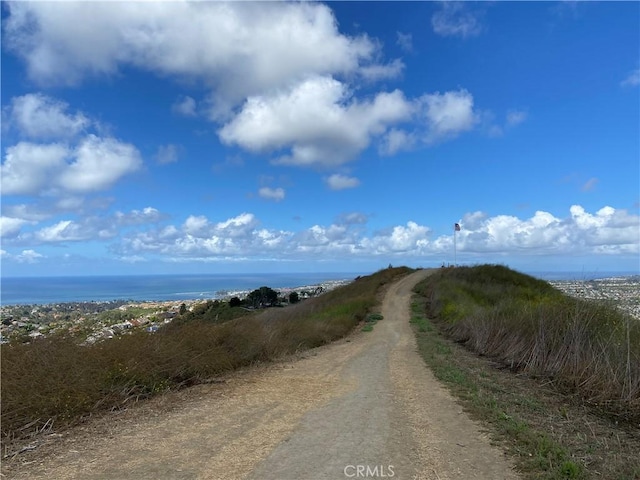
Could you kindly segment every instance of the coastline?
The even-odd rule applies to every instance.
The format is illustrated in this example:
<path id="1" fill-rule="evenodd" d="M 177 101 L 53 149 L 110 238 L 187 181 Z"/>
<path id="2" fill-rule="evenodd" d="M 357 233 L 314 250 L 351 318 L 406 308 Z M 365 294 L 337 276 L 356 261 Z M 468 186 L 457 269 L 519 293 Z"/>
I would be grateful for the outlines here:
<path id="1" fill-rule="evenodd" d="M 215 299 L 222 299 L 265 286 L 275 289 L 301 288 L 334 282 L 342 282 L 351 281 L 362 273 L 313 272 L 315 273 L 261 274 L 233 274 L 153 275 L 127 276 L 19 277 L 9 277 L 1 278 L 0 293 L 0 307 L 23 305 L 58 305 L 66 303 L 103 303 L 117 301 L 142 302 L 174 302 Z"/>
<path id="2" fill-rule="evenodd" d="M 183 309 L 192 310 L 199 305 L 216 301 L 226 302 L 235 296 L 242 300 L 251 292 L 261 286 L 249 289 L 227 290 L 218 290 L 214 295 L 200 298 L 179 298 L 168 300 L 145 300 L 119 299 L 100 301 L 57 302 L 45 304 L 22 304 L 0 305 L 0 344 L 10 343 L 14 338 L 23 343 L 36 340 L 54 333 L 85 331 L 86 342 L 91 343 L 103 339 L 109 339 L 142 328 L 149 332 L 153 333 L 163 325 L 171 322 Z M 316 296 L 352 282 L 353 278 L 320 282 L 294 287 L 273 288 L 287 305 L 289 293 L 296 292 L 303 299 Z"/>
<path id="3" fill-rule="evenodd" d="M 242 300 L 252 291 L 264 285 L 276 291 L 286 306 L 290 292 L 298 293 L 301 299 L 312 297 L 349 283 L 358 278 L 356 274 L 315 274 L 326 278 L 335 277 L 322 281 L 305 283 L 298 286 L 277 286 L 268 280 L 276 280 L 284 284 L 294 278 L 242 275 L 243 284 L 253 286 L 245 288 L 223 288 L 212 289 L 206 294 L 189 295 L 157 299 L 113 298 L 102 300 L 61 301 L 46 303 L 24 303 L 0 305 L 0 343 L 7 343 L 19 337 L 21 342 L 34 340 L 58 332 L 85 331 L 93 341 L 114 337 L 141 328 L 153 332 L 176 317 L 183 308 L 191 310 L 204 303 L 218 301 L 226 302 L 235 296 Z M 545 280 L 566 294 L 574 297 L 614 303 L 640 321 L 640 275 L 618 276 L 603 273 L 603 277 L 586 280 Z M 190 276 L 205 281 L 213 278 L 224 281 L 229 276 Z M 175 281 L 179 277 L 167 276 L 162 278 Z M 145 276 L 136 279 L 151 279 L 159 277 Z M 576 279 L 576 272 L 571 272 L 572 277 Z M 339 276 L 352 278 L 334 279 Z"/>
<path id="4" fill-rule="evenodd" d="M 276 290 L 309 288 L 317 285 L 351 281 L 356 277 L 371 274 L 360 272 L 313 272 L 309 273 L 292 273 L 194 274 L 118 275 L 35 277 L 0 277 L 0 309 L 21 305 L 37 305 L 44 306 L 68 303 L 104 303 L 122 301 L 142 303 L 147 302 L 191 302 L 199 300 L 221 300 L 240 295 L 262 286 L 267 286 Z M 639 276 L 639 272 L 555 271 L 525 272 L 521 272 L 549 282 L 570 282 L 579 283 L 588 281 Z"/>

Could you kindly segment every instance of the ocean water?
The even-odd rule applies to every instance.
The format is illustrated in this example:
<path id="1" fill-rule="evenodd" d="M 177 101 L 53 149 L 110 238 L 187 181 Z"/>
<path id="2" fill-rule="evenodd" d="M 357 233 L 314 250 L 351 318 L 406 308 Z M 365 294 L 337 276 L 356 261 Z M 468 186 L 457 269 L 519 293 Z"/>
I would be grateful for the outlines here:
<path id="1" fill-rule="evenodd" d="M 147 300 L 164 301 L 219 298 L 233 292 L 251 290 L 266 286 L 274 289 L 315 285 L 323 282 L 354 279 L 359 273 L 292 273 L 288 274 L 250 274 L 170 275 L 48 277 L 5 277 L 0 280 L 0 305 L 35 304 L 121 300 Z"/>
<path id="2" fill-rule="evenodd" d="M 0 279 L 0 305 L 39 304 L 119 300 L 152 301 L 165 301 L 221 298 L 232 292 L 249 291 L 264 286 L 275 288 L 292 288 L 317 284 L 330 281 L 351 280 L 364 273 L 317 273 L 255 274 L 167 275 L 40 277 L 4 277 Z M 638 272 L 584 272 L 522 272 L 549 281 L 565 280 L 582 281 L 603 278 L 638 275 Z"/>

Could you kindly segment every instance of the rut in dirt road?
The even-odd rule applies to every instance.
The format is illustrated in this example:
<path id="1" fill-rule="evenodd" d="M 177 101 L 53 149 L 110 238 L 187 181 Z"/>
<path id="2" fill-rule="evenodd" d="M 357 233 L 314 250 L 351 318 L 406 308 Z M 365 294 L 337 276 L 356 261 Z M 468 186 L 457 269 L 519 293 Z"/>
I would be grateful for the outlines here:
<path id="1" fill-rule="evenodd" d="M 489 446 L 488 441 L 432 376 L 417 353 L 414 335 L 409 325 L 410 301 L 413 286 L 429 272 L 421 271 L 393 285 L 386 295 L 382 309 L 384 320 L 376 324 L 374 331 L 362 338 L 360 348 L 345 363 L 340 374 L 346 384 L 353 385 L 350 391 L 329 401 L 326 405 L 308 413 L 302 420 L 289 440 L 282 443 L 252 472 L 251 479 L 327 479 L 368 477 L 408 479 L 460 479 L 475 478 L 498 479 L 517 478 L 502 453 Z"/>
<path id="2" fill-rule="evenodd" d="M 376 324 L 372 332 L 358 332 L 345 339 L 315 350 L 301 359 L 278 363 L 233 375 L 225 385 L 206 385 L 192 389 L 181 405 L 166 414 L 149 413 L 110 427 L 103 426 L 102 436 L 95 433 L 89 442 L 86 438 L 67 438 L 38 462 L 17 470 L 15 478 L 134 479 L 204 479 L 316 480 L 357 478 L 434 479 L 513 479 L 517 477 L 502 451 L 490 445 L 488 438 L 434 378 L 417 353 L 415 338 L 409 323 L 411 293 L 413 286 L 430 271 L 420 270 L 391 285 L 385 296 L 382 308 L 383 319 Z"/>

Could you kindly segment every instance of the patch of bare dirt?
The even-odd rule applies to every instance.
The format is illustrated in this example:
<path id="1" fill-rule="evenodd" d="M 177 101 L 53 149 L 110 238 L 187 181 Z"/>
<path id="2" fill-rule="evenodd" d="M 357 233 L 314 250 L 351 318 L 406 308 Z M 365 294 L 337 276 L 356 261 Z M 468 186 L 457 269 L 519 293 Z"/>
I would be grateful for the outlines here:
<path id="1" fill-rule="evenodd" d="M 382 308 L 383 319 L 376 324 L 372 332 L 356 332 L 347 338 L 288 360 L 244 370 L 228 377 L 222 382 L 204 385 L 165 395 L 118 414 L 111 414 L 92 419 L 58 437 L 43 437 L 38 448 L 4 460 L 3 471 L 6 478 L 25 479 L 249 479 L 300 480 L 360 478 L 435 479 L 511 479 L 517 477 L 503 452 L 490 444 L 489 439 L 431 374 L 418 355 L 414 336 L 409 325 L 409 306 L 412 287 L 430 271 L 421 270 L 393 284 L 386 292 Z"/>

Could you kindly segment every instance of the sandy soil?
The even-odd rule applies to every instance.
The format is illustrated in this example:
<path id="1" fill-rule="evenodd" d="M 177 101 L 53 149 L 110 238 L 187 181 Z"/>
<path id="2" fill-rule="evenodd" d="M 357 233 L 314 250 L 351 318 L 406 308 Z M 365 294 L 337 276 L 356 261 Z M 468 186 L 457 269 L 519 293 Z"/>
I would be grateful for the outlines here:
<path id="1" fill-rule="evenodd" d="M 112 414 L 92 421 L 63 435 L 47 439 L 36 449 L 3 461 L 3 478 L 31 479 L 216 479 L 307 480 L 360 478 L 433 479 L 518 479 L 502 451 L 493 446 L 480 427 L 468 418 L 457 403 L 435 379 L 419 357 L 409 322 L 409 304 L 413 285 L 430 272 L 422 269 L 392 285 L 386 293 L 382 309 L 384 319 L 376 324 L 372 332 L 358 332 L 343 340 L 285 361 L 239 372 L 218 383 L 205 385 L 158 398 L 118 415 Z"/>

